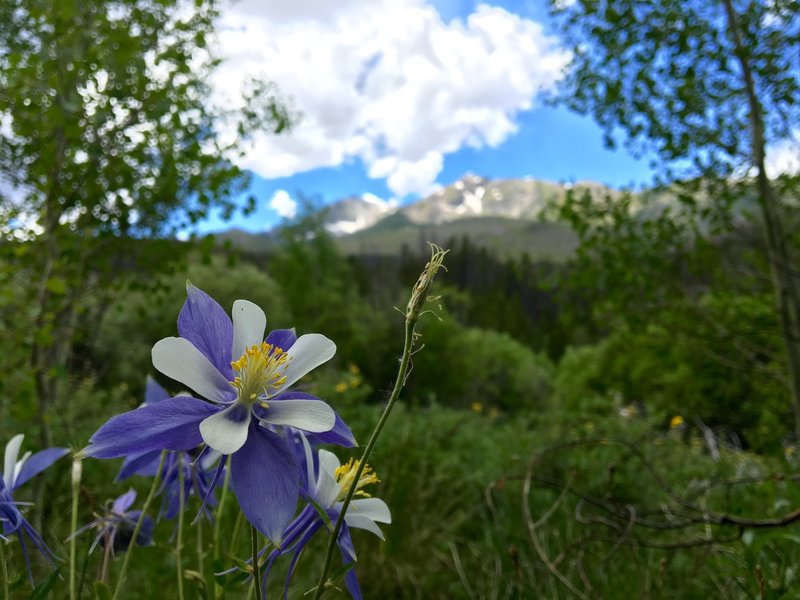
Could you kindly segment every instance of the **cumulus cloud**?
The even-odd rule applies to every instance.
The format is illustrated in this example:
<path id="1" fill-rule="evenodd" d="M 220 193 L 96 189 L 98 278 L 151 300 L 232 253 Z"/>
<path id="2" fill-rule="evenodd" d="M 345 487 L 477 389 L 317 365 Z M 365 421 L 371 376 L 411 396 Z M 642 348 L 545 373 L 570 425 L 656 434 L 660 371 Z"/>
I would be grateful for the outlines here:
<path id="1" fill-rule="evenodd" d="M 291 219 L 295 217 L 297 213 L 298 203 L 284 190 L 277 190 L 273 195 L 269 201 L 269 206 L 283 218 Z"/>
<path id="2" fill-rule="evenodd" d="M 800 172 L 800 132 L 795 131 L 792 139 L 784 140 L 767 148 L 766 157 L 766 167 L 767 175 L 772 178 L 776 177 L 783 173 L 794 174 Z"/>
<path id="3" fill-rule="evenodd" d="M 370 177 L 384 179 L 394 194 L 425 193 L 434 187 L 445 156 L 463 147 L 497 146 L 515 132 L 517 114 L 532 107 L 538 92 L 554 87 L 568 58 L 555 39 L 545 35 L 540 24 L 493 6 L 480 5 L 464 20 L 443 21 L 435 9 L 421 0 L 330 1 L 326 0 L 247 0 L 233 4 L 222 17 L 218 35 L 221 53 L 228 57 L 215 80 L 216 100 L 227 105 L 237 104 L 245 80 L 256 75 L 275 82 L 302 119 L 292 132 L 278 136 L 256 135 L 251 149 L 239 163 L 266 178 L 288 176 L 315 168 L 337 166 L 356 159 L 362 161 Z"/>

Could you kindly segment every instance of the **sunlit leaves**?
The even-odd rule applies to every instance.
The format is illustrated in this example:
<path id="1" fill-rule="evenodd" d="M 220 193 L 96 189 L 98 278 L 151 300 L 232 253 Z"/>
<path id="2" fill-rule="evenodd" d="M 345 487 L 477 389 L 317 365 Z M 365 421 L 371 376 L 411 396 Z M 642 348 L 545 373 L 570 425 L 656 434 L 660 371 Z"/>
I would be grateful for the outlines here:
<path id="1" fill-rule="evenodd" d="M 607 142 L 611 144 L 623 132 L 629 145 L 640 154 L 654 153 L 669 167 L 684 175 L 711 171 L 724 176 L 749 159 L 747 102 L 722 2 L 688 3 L 677 0 L 638 2 L 627 0 L 593 1 L 581 0 L 558 9 L 561 30 L 575 53 L 562 100 L 577 111 L 592 115 L 605 130 Z M 796 101 L 800 88 L 800 76 L 794 63 L 800 43 L 800 10 L 796 3 L 750 1 L 736 3 L 760 98 L 768 115 L 767 122 L 770 140 L 785 138 L 800 119 Z"/>

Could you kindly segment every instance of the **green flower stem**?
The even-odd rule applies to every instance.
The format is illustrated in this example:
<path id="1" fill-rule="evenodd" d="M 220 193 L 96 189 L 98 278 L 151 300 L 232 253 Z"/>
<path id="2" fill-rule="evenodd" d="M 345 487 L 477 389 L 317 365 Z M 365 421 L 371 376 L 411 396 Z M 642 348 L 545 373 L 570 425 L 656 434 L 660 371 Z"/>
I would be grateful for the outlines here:
<path id="1" fill-rule="evenodd" d="M 253 581 L 255 592 L 255 596 L 256 600 L 262 600 L 262 595 L 260 581 L 259 566 L 258 553 L 259 549 L 258 536 L 258 532 L 255 526 L 251 525 L 251 538 L 252 560 Z"/>
<path id="2" fill-rule="evenodd" d="M 176 555 L 176 571 L 178 600 L 184 600 L 184 593 L 182 563 L 183 529 L 184 523 L 185 501 L 185 475 L 182 462 L 182 458 L 179 454 L 177 462 L 179 489 L 179 507 L 175 553 Z"/>
<path id="3" fill-rule="evenodd" d="M 345 515 L 358 486 L 358 482 L 381 432 L 386 424 L 408 376 L 408 370 L 416 336 L 414 329 L 424 311 L 425 302 L 436 299 L 428 296 L 434 278 L 444 262 L 444 258 L 448 251 L 431 244 L 431 257 L 411 290 L 411 295 L 405 312 L 406 322 L 405 339 L 403 343 L 403 352 L 392 392 L 380 418 L 359 460 L 355 475 L 342 505 L 328 545 L 328 549 L 314 596 L 314 600 L 319 600 L 325 590 L 334 550 L 341 531 Z"/>
<path id="4" fill-rule="evenodd" d="M 71 524 L 70 531 L 75 532 L 78 528 L 78 505 L 82 471 L 82 457 L 76 454 L 73 458 L 71 476 L 72 474 L 72 495 L 71 518 Z M 77 598 L 76 577 L 76 553 L 77 536 L 73 535 L 70 539 L 69 544 L 69 596 L 70 600 L 74 600 Z"/>
<path id="5" fill-rule="evenodd" d="M 319 600 L 326 588 L 327 578 L 337 541 L 343 525 L 345 516 L 357 488 L 358 482 L 380 434 L 384 427 L 406 381 L 416 334 L 415 328 L 426 302 L 432 299 L 428 294 L 438 269 L 442 267 L 447 251 L 431 244 L 432 255 L 412 289 L 411 296 L 405 312 L 405 333 L 403 350 L 395 384 L 385 408 L 363 452 L 351 485 L 343 502 L 328 545 L 324 565 L 314 595 L 314 600 Z"/>
<path id="6" fill-rule="evenodd" d="M 197 519 L 196 528 L 196 546 L 198 566 L 198 571 L 201 575 L 205 583 L 204 555 L 204 551 L 202 529 L 203 518 Z"/>
<path id="7" fill-rule="evenodd" d="M 116 600 L 119 596 L 122 590 L 128 565 L 136 544 L 145 517 L 157 490 L 165 460 L 168 452 L 166 450 L 161 453 L 159 465 L 155 475 L 148 495 L 142 507 L 140 516 L 134 528 L 131 539 L 132 541 L 126 552 L 113 595 L 111 600 Z"/>
<path id="8" fill-rule="evenodd" d="M 230 480 L 230 463 L 231 457 L 229 456 L 220 458 L 220 460 L 226 460 L 227 462 L 225 469 L 224 481 L 220 501 L 217 507 L 214 526 L 213 536 L 214 568 L 216 568 L 222 557 L 222 549 L 220 541 L 221 523 L 228 493 Z M 223 595 L 223 587 L 217 583 L 215 577 L 214 582 L 214 596 L 215 600 L 220 600 Z"/>
<path id="9" fill-rule="evenodd" d="M 238 542 L 239 535 L 244 518 L 243 514 L 240 510 L 237 516 L 234 526 L 233 532 L 230 539 L 228 554 L 235 555 Z"/>
<path id="10" fill-rule="evenodd" d="M 337 541 L 343 525 L 345 515 L 357 488 L 358 482 L 381 432 L 384 427 L 406 381 L 416 334 L 415 328 L 426 302 L 433 299 L 428 294 L 438 269 L 442 267 L 444 258 L 448 251 L 431 244 L 432 255 L 412 289 L 411 296 L 405 312 L 405 333 L 403 350 L 395 384 L 387 404 L 363 452 L 351 485 L 343 502 L 328 545 L 324 565 L 314 595 L 314 600 L 319 600 L 326 588 L 327 578 Z"/>
<path id="11" fill-rule="evenodd" d="M 407 320 L 405 330 L 405 341 L 401 360 L 395 385 L 388 402 L 363 452 L 351 485 L 343 502 L 328 545 L 324 566 L 317 585 L 314 600 L 318 600 L 326 588 L 326 581 L 336 543 L 344 521 L 344 517 L 354 494 L 363 470 L 370 456 L 380 434 L 398 398 L 404 384 L 410 360 L 415 325 L 416 321 Z"/>
<path id="12" fill-rule="evenodd" d="M 89 562 L 89 550 L 91 549 L 92 541 L 91 536 L 86 536 L 87 539 L 85 552 L 83 554 L 83 559 L 81 569 L 81 574 L 77 586 L 78 593 L 80 598 L 81 593 L 84 588 Z"/>
<path id="13" fill-rule="evenodd" d="M 9 580 L 7 563 L 6 562 L 5 550 L 4 550 L 6 541 L 0 539 L 0 566 L 3 583 L 4 600 L 9 600 L 10 598 Z"/>

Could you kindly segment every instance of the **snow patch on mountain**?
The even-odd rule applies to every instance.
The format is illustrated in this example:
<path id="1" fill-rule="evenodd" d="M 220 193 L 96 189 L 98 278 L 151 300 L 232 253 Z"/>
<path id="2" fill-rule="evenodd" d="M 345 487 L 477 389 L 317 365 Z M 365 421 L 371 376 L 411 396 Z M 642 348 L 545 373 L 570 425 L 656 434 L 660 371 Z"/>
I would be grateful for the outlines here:
<path id="1" fill-rule="evenodd" d="M 333 203 L 326 208 L 325 221 L 325 227 L 329 233 L 335 236 L 349 235 L 371 226 L 382 218 L 395 211 L 398 205 L 395 199 L 385 200 L 373 194 L 367 193 L 360 196 L 352 196 Z"/>
<path id="2" fill-rule="evenodd" d="M 413 222 L 420 224 L 439 224 L 470 217 L 502 217 L 520 219 L 535 219 L 539 217 L 547 202 L 558 196 L 563 189 L 559 185 L 531 179 L 490 180 L 470 172 L 459 180 L 427 197 L 402 209 L 403 213 Z"/>

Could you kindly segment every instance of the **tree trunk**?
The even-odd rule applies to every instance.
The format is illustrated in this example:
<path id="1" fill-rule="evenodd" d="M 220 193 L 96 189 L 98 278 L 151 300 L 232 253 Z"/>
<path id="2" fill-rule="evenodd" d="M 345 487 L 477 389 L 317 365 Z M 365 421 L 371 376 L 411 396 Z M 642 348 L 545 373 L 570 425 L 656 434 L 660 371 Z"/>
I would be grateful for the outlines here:
<path id="1" fill-rule="evenodd" d="M 751 135 L 751 147 L 753 164 L 757 170 L 756 182 L 764 224 L 766 242 L 778 310 L 787 357 L 790 390 L 794 411 L 796 435 L 800 438 L 800 291 L 792 272 L 792 260 L 774 189 L 765 171 L 765 129 L 762 109 L 756 93 L 755 84 L 735 12 L 731 0 L 723 0 L 727 18 L 728 29 L 734 44 L 736 57 L 741 66 L 743 82 L 748 100 Z"/>

